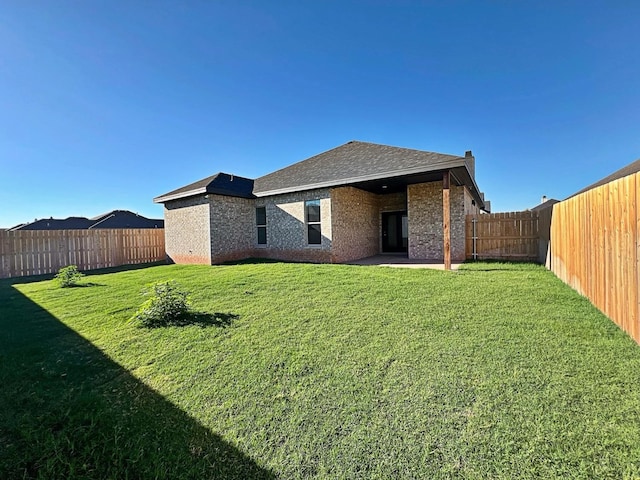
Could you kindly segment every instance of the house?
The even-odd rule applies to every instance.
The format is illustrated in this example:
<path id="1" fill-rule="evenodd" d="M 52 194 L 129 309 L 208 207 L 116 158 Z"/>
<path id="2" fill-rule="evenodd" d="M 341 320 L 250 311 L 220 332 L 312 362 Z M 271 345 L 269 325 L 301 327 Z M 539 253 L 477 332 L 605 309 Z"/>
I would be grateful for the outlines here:
<path id="1" fill-rule="evenodd" d="M 11 228 L 10 231 L 27 230 L 74 230 L 87 229 L 93 223 L 88 218 L 82 217 L 69 217 L 65 219 L 55 219 L 52 217 L 48 219 L 35 219 L 33 222 L 20 224 Z"/>
<path id="2" fill-rule="evenodd" d="M 78 217 L 69 217 L 65 219 L 36 219 L 34 222 L 18 225 L 10 229 L 11 231 L 24 230 L 74 230 L 97 229 L 117 229 L 132 228 L 137 229 L 160 228 L 164 228 L 164 220 L 160 219 L 150 219 L 127 210 L 114 210 L 92 218 Z"/>
<path id="3" fill-rule="evenodd" d="M 551 207 L 555 204 L 561 202 L 558 200 L 552 198 L 548 200 L 546 196 L 543 196 L 540 203 L 534 207 L 529 210 L 539 212 L 546 209 Z"/>
<path id="4" fill-rule="evenodd" d="M 164 219 L 151 219 L 127 210 L 114 210 L 92 218 L 93 223 L 88 229 L 119 229 L 123 228 L 140 229 L 147 229 L 164 228 Z"/>
<path id="5" fill-rule="evenodd" d="M 352 141 L 254 180 L 224 173 L 219 173 L 155 198 L 154 202 L 164 204 L 166 252 L 173 262 L 212 264 L 251 257 L 317 262 L 346 262 L 382 253 L 394 253 L 412 258 L 440 261 L 465 259 L 465 215 L 489 210 L 489 202 L 485 201 L 475 182 L 475 159 L 469 150 L 463 157 L 356 141 Z"/>

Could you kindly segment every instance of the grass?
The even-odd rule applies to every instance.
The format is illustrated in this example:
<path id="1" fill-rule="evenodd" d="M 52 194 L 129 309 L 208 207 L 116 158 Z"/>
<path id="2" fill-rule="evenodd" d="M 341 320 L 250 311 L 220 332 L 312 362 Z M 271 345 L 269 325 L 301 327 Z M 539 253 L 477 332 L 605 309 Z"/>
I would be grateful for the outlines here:
<path id="1" fill-rule="evenodd" d="M 588 478 L 640 479 L 640 347 L 587 302 L 540 266 L 473 263 L 456 272 L 349 266 L 266 263 L 223 266 L 163 266 L 86 276 L 83 288 L 58 289 L 52 281 L 2 281 L 0 289 L 0 478 Z M 147 283 L 172 279 L 191 292 L 195 309 L 229 321 L 150 329 L 139 328 L 127 321 L 142 301 L 141 290 Z"/>

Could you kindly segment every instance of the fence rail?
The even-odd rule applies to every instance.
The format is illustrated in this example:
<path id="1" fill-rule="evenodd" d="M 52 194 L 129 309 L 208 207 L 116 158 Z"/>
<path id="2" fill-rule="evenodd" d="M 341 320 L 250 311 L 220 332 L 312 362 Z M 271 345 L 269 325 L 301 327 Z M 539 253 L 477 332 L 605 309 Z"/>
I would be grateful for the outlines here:
<path id="1" fill-rule="evenodd" d="M 529 261 L 539 261 L 539 241 L 538 212 L 524 211 L 522 212 L 515 212 L 475 215 L 466 215 L 466 259 L 495 259 Z"/>
<path id="2" fill-rule="evenodd" d="M 164 229 L 96 229 L 84 230 L 0 231 L 0 278 L 16 277 L 52 273 L 67 265 L 77 265 L 80 270 L 89 270 L 124 265 L 161 261 L 166 258 L 165 249 Z"/>
<path id="3" fill-rule="evenodd" d="M 563 281 L 588 298 L 599 309 L 640 343 L 640 314 L 638 285 L 640 277 L 640 205 L 640 172 L 593 189 L 554 205 L 551 222 L 550 265 L 552 271 Z"/>

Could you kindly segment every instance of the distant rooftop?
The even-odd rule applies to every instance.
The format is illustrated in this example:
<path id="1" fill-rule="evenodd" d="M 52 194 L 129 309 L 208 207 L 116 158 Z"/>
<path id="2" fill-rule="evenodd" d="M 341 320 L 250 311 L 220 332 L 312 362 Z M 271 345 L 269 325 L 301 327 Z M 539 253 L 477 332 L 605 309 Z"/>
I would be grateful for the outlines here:
<path id="1" fill-rule="evenodd" d="M 114 210 L 92 218 L 80 217 L 69 217 L 65 219 L 37 219 L 33 222 L 21 224 L 10 228 L 11 231 L 24 230 L 75 230 L 98 229 L 131 228 L 164 228 L 164 219 L 150 219 L 133 212 L 126 210 Z"/>
<path id="2" fill-rule="evenodd" d="M 560 202 L 559 200 L 553 199 L 548 199 L 534 207 L 529 210 L 534 211 L 538 211 L 546 209 L 551 207 L 555 204 Z"/>

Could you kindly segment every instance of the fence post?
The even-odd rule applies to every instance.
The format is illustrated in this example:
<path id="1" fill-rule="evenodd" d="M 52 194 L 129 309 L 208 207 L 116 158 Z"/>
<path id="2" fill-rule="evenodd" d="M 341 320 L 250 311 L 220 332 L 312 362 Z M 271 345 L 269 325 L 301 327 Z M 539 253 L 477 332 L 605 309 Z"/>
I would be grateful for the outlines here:
<path id="1" fill-rule="evenodd" d="M 477 218 L 474 216 L 472 219 L 472 227 L 473 231 L 472 242 L 473 247 L 472 248 L 472 256 L 473 260 L 477 260 L 477 233 L 476 228 Z"/>
<path id="2" fill-rule="evenodd" d="M 451 270 L 451 243 L 450 220 L 450 172 L 446 171 L 443 176 L 443 243 L 444 265 L 444 270 Z"/>

